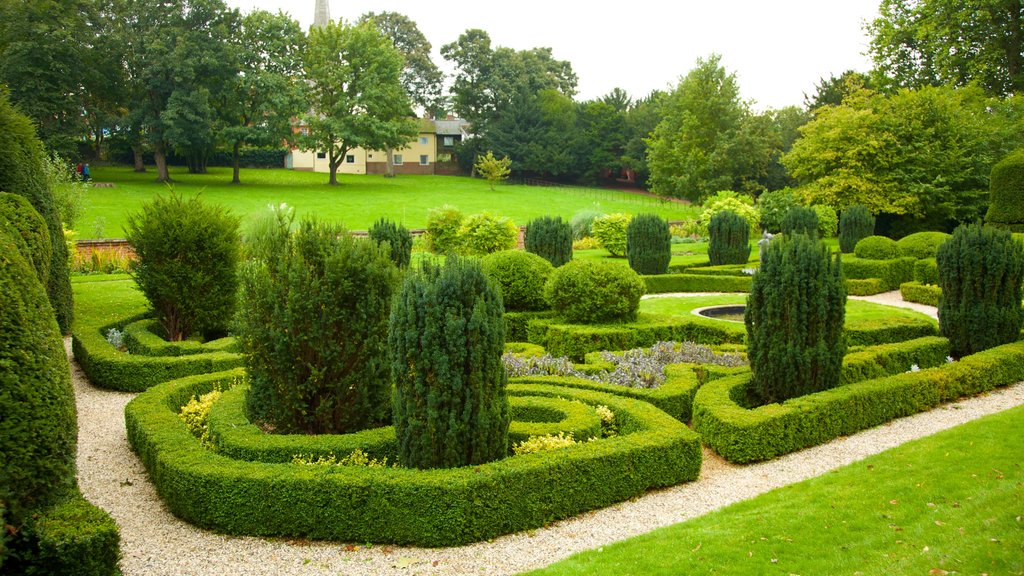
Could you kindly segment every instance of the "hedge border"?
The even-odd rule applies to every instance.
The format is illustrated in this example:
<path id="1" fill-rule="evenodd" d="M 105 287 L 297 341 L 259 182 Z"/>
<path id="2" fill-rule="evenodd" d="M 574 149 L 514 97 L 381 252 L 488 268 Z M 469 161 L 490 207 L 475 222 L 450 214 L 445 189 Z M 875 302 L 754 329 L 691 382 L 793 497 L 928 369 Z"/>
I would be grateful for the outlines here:
<path id="1" fill-rule="evenodd" d="M 69 497 L 40 513 L 33 523 L 31 536 L 35 543 L 31 565 L 42 573 L 72 576 L 93 576 L 118 574 L 119 550 L 120 537 L 117 525 L 108 513 L 86 500 L 76 488 Z"/>
<path id="2" fill-rule="evenodd" d="M 661 293 L 688 292 L 749 292 L 752 282 L 752 276 L 729 276 L 684 273 L 680 274 L 649 275 L 641 276 L 646 285 L 646 293 L 650 294 Z"/>
<path id="3" fill-rule="evenodd" d="M 1024 342 L 1019 341 L 962 358 L 959 362 L 859 382 L 790 400 L 782 404 L 772 404 L 752 409 L 745 409 L 733 399 L 742 397 L 744 387 L 750 383 L 751 375 L 747 374 L 725 378 L 706 384 L 698 391 L 694 403 L 694 427 L 708 446 L 726 459 L 739 464 L 765 460 L 824 442 L 932 408 L 938 404 L 1024 380 Z"/>
<path id="4" fill-rule="evenodd" d="M 886 287 L 886 291 L 898 289 L 901 284 L 914 279 L 914 265 L 918 259 L 911 257 L 901 257 L 885 260 L 864 259 L 853 256 L 844 255 L 842 259 L 842 273 L 846 279 L 869 279 L 876 278 L 881 280 Z"/>
<path id="5" fill-rule="evenodd" d="M 880 278 L 868 278 L 864 279 L 846 279 L 845 282 L 848 294 L 855 296 L 870 296 L 888 291 L 888 287 L 884 280 Z"/>
<path id="6" fill-rule="evenodd" d="M 232 337 L 226 337 L 206 342 L 201 342 L 193 340 L 185 340 L 177 342 L 170 342 L 158 335 L 160 328 L 159 323 L 153 319 L 146 319 L 128 323 L 124 328 L 124 344 L 129 354 L 148 356 L 182 356 L 218 352 L 238 352 L 238 344 L 236 339 Z"/>
<path id="7" fill-rule="evenodd" d="M 165 503 L 175 515 L 198 526 L 230 534 L 297 537 L 362 542 L 385 542 L 431 546 L 449 546 L 488 539 L 503 534 L 538 527 L 559 519 L 626 500 L 653 488 L 670 486 L 698 478 L 702 454 L 697 434 L 676 420 L 648 403 L 598 392 L 534 384 L 510 384 L 508 388 L 524 394 L 574 398 L 589 404 L 605 404 L 616 414 L 620 435 L 555 451 L 525 455 L 473 467 L 425 471 L 387 468 L 327 467 L 235 461 L 203 449 L 179 419 L 176 410 L 191 397 L 209 390 L 232 373 L 199 375 L 160 384 L 139 395 L 126 406 L 127 435 Z"/>
<path id="8" fill-rule="evenodd" d="M 939 286 L 924 284 L 917 281 L 907 282 L 900 285 L 900 292 L 904 301 L 911 302 L 933 306 L 938 306 L 942 291 Z"/>

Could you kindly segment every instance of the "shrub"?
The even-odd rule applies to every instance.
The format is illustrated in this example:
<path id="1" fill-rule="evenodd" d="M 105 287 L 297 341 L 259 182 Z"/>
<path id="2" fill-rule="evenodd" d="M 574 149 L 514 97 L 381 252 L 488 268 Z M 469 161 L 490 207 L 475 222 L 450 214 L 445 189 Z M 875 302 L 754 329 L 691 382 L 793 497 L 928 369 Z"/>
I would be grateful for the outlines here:
<path id="1" fill-rule="evenodd" d="M 818 236 L 819 232 L 819 221 L 817 213 L 813 208 L 800 206 L 791 208 L 783 217 L 782 226 L 782 232 L 787 235 L 800 234 Z"/>
<path id="2" fill-rule="evenodd" d="M 544 294 L 544 287 L 554 268 L 547 260 L 535 254 L 518 250 L 508 250 L 486 255 L 481 260 L 481 267 L 484 273 L 500 287 L 505 310 L 510 311 L 520 311 L 543 310 L 548 307 Z"/>
<path id="3" fill-rule="evenodd" d="M 616 213 L 596 218 L 592 224 L 592 234 L 598 241 L 601 247 L 609 251 L 613 256 L 620 257 L 626 255 L 627 233 L 627 228 L 632 216 L 620 213 Z"/>
<path id="4" fill-rule="evenodd" d="M 860 204 L 851 206 L 842 212 L 839 224 L 839 245 L 842 253 L 850 253 L 854 251 L 856 244 L 865 238 L 874 235 L 875 219 L 866 207 Z"/>
<path id="5" fill-rule="evenodd" d="M 915 281 L 901 284 L 900 291 L 902 299 L 907 302 L 913 302 L 938 307 L 941 295 L 941 290 L 937 285 L 925 284 Z"/>
<path id="6" fill-rule="evenodd" d="M 995 226 L 1009 229 L 1015 232 L 1024 231 L 1024 150 L 1018 150 L 994 165 L 991 171 L 990 180 L 990 191 L 989 206 L 985 218 L 986 222 Z"/>
<path id="7" fill-rule="evenodd" d="M 291 214 L 281 211 L 265 217 L 269 221 L 247 242 L 248 261 L 242 266 L 238 331 L 251 385 L 248 407 L 251 417 L 271 423 L 281 432 L 343 433 L 378 425 L 386 421 L 390 389 L 386 342 L 387 320 L 399 273 L 383 249 L 373 241 L 353 238 L 338 227 L 306 220 L 295 234 L 290 233 Z"/>
<path id="8" fill-rule="evenodd" d="M 958 227 L 950 239 L 939 248 L 936 257 L 941 295 L 938 311 L 941 334 L 949 338 L 953 357 L 960 357 L 1017 340 L 1024 322 L 1024 310 L 1021 305 L 1024 276 L 1024 252 L 1007 231 L 971 224 Z"/>
<path id="9" fill-rule="evenodd" d="M 633 218 L 627 226 L 627 242 L 626 251 L 630 267 L 638 273 L 650 275 L 666 273 L 671 259 L 671 236 L 668 223 L 657 214 L 640 214 Z"/>
<path id="10" fill-rule="evenodd" d="M 132 276 L 152 306 L 168 340 L 179 341 L 196 334 L 209 335 L 225 331 L 235 309 L 239 252 L 239 220 L 222 207 L 205 204 L 197 197 L 186 200 L 173 192 L 168 196 L 160 196 L 143 205 L 140 212 L 128 214 L 125 235 L 137 258 L 132 265 Z"/>
<path id="11" fill-rule="evenodd" d="M 744 264 L 749 260 L 751 249 L 749 242 L 750 227 L 744 219 L 729 209 L 718 213 L 711 219 L 709 227 L 710 239 L 708 250 L 709 262 L 714 266 L 728 264 Z"/>
<path id="12" fill-rule="evenodd" d="M 698 222 L 701 228 L 701 235 L 706 237 L 711 219 L 715 214 L 725 210 L 729 210 L 739 215 L 747 221 L 751 230 L 751 236 L 757 236 L 760 231 L 760 216 L 750 197 L 730 191 L 719 191 L 713 196 L 705 200 L 703 204 L 704 208 L 698 218 Z"/>
<path id="13" fill-rule="evenodd" d="M 782 232 L 782 219 L 790 209 L 800 205 L 799 201 L 789 188 L 780 190 L 764 192 L 757 199 L 757 207 L 759 212 L 761 228 L 773 234 Z"/>
<path id="14" fill-rule="evenodd" d="M 510 219 L 485 213 L 472 215 L 464 219 L 459 230 L 459 245 L 464 253 L 474 255 L 483 255 L 499 251 L 515 248 L 519 238 L 519 230 Z"/>
<path id="15" fill-rule="evenodd" d="M 413 240 L 409 231 L 403 226 L 381 217 L 368 231 L 368 237 L 378 243 L 388 242 L 390 249 L 390 257 L 397 267 L 404 270 L 410 265 Z"/>
<path id="16" fill-rule="evenodd" d="M 936 258 L 932 257 L 919 260 L 914 264 L 914 268 L 913 279 L 917 282 L 927 285 L 938 285 L 938 270 Z"/>
<path id="17" fill-rule="evenodd" d="M 73 230 L 84 209 L 86 202 L 86 195 L 92 183 L 80 181 L 71 163 L 66 161 L 56 152 L 44 159 L 47 183 L 53 194 L 55 208 L 59 215 L 63 228 Z"/>
<path id="18" fill-rule="evenodd" d="M 635 320 L 639 305 L 639 301 L 645 290 L 645 283 L 633 270 L 610 262 L 592 261 L 573 261 L 554 271 L 544 288 L 547 299 L 557 313 L 569 323 L 594 323 Z"/>
<path id="19" fill-rule="evenodd" d="M 900 254 L 899 248 L 895 240 L 882 236 L 867 236 L 856 243 L 854 250 L 854 254 L 859 258 L 877 260 L 887 260 L 897 258 Z"/>
<path id="20" fill-rule="evenodd" d="M 570 224 L 573 234 L 573 240 L 579 240 L 592 236 L 592 223 L 597 219 L 606 215 L 598 210 L 586 209 L 578 212 L 571 219 Z"/>
<path id="21" fill-rule="evenodd" d="M 576 441 L 571 433 L 567 434 L 560 432 L 556 435 L 552 434 L 541 436 L 532 436 L 525 440 L 513 446 L 513 451 L 515 455 L 521 455 L 549 451 L 576 445 Z"/>
<path id="22" fill-rule="evenodd" d="M 884 291 L 895 290 L 903 283 L 913 279 L 915 259 L 908 257 L 901 257 L 884 260 L 864 259 L 850 256 L 843 259 L 843 275 L 849 279 L 879 279 L 884 286 Z"/>
<path id="23" fill-rule="evenodd" d="M 897 241 L 897 247 L 901 256 L 912 257 L 919 259 L 934 258 L 940 245 L 950 238 L 950 234 L 934 231 L 936 232 L 920 232 L 908 235 Z"/>
<path id="24" fill-rule="evenodd" d="M 464 216 L 457 208 L 446 205 L 440 208 L 429 210 L 426 231 L 427 246 L 429 251 L 436 254 L 445 254 L 458 252 L 460 245 L 459 233 Z"/>
<path id="25" fill-rule="evenodd" d="M 51 267 L 52 247 L 46 222 L 25 197 L 14 194 L 0 192 L 0 230 L 8 230 L 14 232 L 10 238 L 18 247 L 18 251 L 34 269 L 37 277 L 44 286 L 47 284 Z"/>
<path id="26" fill-rule="evenodd" d="M 508 450 L 509 411 L 506 390 L 507 375 L 501 361 L 504 345 L 504 328 L 502 300 L 496 286 L 483 274 L 479 262 L 450 257 L 443 267 L 428 267 L 406 279 L 392 315 L 389 328 L 392 374 L 396 383 L 393 400 L 393 419 L 398 445 L 398 461 L 403 466 L 421 468 L 449 468 L 484 463 L 503 458 Z"/>
<path id="27" fill-rule="evenodd" d="M 748 343 L 748 356 L 753 374 L 754 393 L 762 403 L 777 402 L 833 387 L 838 385 L 845 345 L 843 330 L 846 297 L 839 257 L 831 261 L 828 249 L 814 238 L 797 233 L 772 242 L 767 249 L 759 271 L 754 277 L 745 315 Z"/>
<path id="28" fill-rule="evenodd" d="M 572 259 L 573 239 L 573 230 L 570 224 L 562 221 L 560 217 L 553 218 L 545 216 L 532 220 L 526 227 L 524 238 L 524 246 L 527 251 L 538 255 L 544 258 L 557 268 Z"/>
<path id="29" fill-rule="evenodd" d="M 820 238 L 831 238 L 836 237 L 838 225 L 838 216 L 836 210 L 832 206 L 822 205 L 815 205 L 810 207 L 816 213 L 818 220 L 818 227 L 817 232 Z"/>

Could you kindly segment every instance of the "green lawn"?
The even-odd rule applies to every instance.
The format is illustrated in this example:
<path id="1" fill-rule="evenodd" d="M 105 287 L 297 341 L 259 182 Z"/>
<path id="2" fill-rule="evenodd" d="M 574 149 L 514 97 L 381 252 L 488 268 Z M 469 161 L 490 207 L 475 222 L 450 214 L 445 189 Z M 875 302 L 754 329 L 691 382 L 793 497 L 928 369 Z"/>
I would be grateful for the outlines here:
<path id="1" fill-rule="evenodd" d="M 1024 434 L 1024 406 L 906 444 L 818 477 L 764 494 L 722 510 L 641 536 L 576 555 L 530 575 L 559 576 L 590 574 L 640 575 L 721 574 L 754 575 L 766 574 L 813 575 L 967 574 L 1024 575 Z"/>
<path id="2" fill-rule="evenodd" d="M 582 209 L 596 209 L 606 213 L 621 212 L 631 213 L 654 212 L 672 220 L 696 217 L 697 209 L 677 203 L 666 203 L 650 197 L 610 190 L 551 188 L 505 185 L 492 192 L 486 181 L 466 177 L 401 175 L 390 180 L 378 175 L 339 175 L 340 186 L 327 186 L 327 175 L 278 169 L 251 169 L 241 171 L 242 185 L 230 185 L 230 168 L 211 168 L 208 175 L 191 175 L 183 168 L 171 168 L 174 189 L 185 195 L 201 194 L 205 200 L 227 206 L 244 219 L 266 209 L 267 205 L 285 203 L 294 207 L 299 218 L 309 215 L 343 224 L 353 230 L 366 230 L 379 218 L 386 217 L 412 228 L 425 227 L 429 209 L 449 204 L 469 214 L 487 211 L 511 218 L 520 226 L 541 215 L 562 216 L 566 220 Z M 124 237 L 125 213 L 136 211 L 142 203 L 167 189 L 167 185 L 155 183 L 155 170 L 140 174 L 127 167 L 94 167 L 92 174 L 94 181 L 114 183 L 114 188 L 93 188 L 88 195 L 87 204 L 77 226 L 80 239 Z M 103 230 L 97 230 L 98 219 Z"/>

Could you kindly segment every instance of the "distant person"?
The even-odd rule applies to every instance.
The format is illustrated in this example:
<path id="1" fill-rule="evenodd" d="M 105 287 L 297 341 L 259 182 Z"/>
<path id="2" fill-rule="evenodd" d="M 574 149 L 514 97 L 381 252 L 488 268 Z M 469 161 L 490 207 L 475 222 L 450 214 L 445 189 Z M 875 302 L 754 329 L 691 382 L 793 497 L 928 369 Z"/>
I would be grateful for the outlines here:
<path id="1" fill-rule="evenodd" d="M 79 182 L 83 180 L 83 172 L 84 168 L 82 163 L 78 163 L 76 167 L 76 171 Z"/>
<path id="2" fill-rule="evenodd" d="M 85 182 L 89 181 L 90 177 L 90 168 L 88 163 L 86 163 L 82 168 L 82 180 Z"/>

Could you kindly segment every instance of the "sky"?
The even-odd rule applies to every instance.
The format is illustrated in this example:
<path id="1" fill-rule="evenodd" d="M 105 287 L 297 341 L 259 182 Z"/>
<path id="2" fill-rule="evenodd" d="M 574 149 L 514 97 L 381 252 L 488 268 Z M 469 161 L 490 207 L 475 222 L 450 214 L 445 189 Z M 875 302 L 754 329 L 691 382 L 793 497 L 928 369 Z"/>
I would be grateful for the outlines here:
<path id="1" fill-rule="evenodd" d="M 493 46 L 505 46 L 519 50 L 540 47 L 552 47 L 554 58 L 569 61 L 578 77 L 577 100 L 599 98 L 618 86 L 637 99 L 656 89 L 670 89 L 701 59 L 717 52 L 726 71 L 736 74 L 743 99 L 750 101 L 757 110 L 803 104 L 805 94 L 812 94 L 820 80 L 850 69 L 867 72 L 871 67 L 863 25 L 876 17 L 880 0 L 735 0 L 671 1 L 633 0 L 628 2 L 544 0 L 412 2 L 408 0 L 379 0 L 369 3 L 329 0 L 331 18 L 353 21 L 366 12 L 396 11 L 411 18 L 432 44 L 436 63 L 449 75 L 455 71 L 439 54 L 440 46 L 455 41 L 466 29 L 479 28 L 489 32 Z M 226 0 L 227 4 L 245 13 L 257 8 L 288 13 L 307 29 L 313 20 L 315 0 Z"/>

